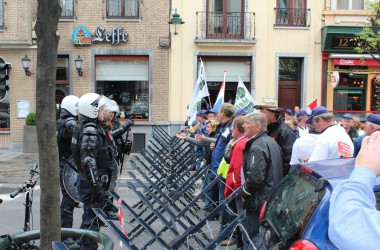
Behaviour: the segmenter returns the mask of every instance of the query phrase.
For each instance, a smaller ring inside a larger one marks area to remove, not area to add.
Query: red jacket
[[[230,155],[230,163],[226,179],[226,186],[224,192],[224,197],[227,198],[234,190],[238,189],[241,185],[241,172],[243,157],[243,152],[248,138],[244,137],[238,139],[232,147]]]

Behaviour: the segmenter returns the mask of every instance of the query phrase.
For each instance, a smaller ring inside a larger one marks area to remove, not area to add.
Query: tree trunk
[[[41,249],[52,249],[52,241],[60,241],[60,196],[59,165],[57,141],[56,137],[55,96],[56,67],[57,63],[57,53],[59,40],[59,36],[57,36],[58,22],[61,12],[61,8],[57,0],[38,0],[37,20],[35,29],[37,37],[37,59],[36,82],[36,103],[37,131],[40,173],[41,199],[40,212],[41,244]]]

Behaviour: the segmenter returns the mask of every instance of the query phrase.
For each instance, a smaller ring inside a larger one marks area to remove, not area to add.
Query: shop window
[[[306,8],[307,5],[306,0],[278,0],[277,2],[276,15],[276,26],[306,26],[307,16],[309,11]]]
[[[107,18],[138,18],[139,14],[139,0],[107,0]]]
[[[60,4],[62,9],[61,16],[61,18],[65,19],[66,18],[74,18],[74,6],[73,1],[75,0],[60,0]]]
[[[365,75],[348,74],[344,73],[340,73],[340,77],[339,84],[334,90],[334,110],[348,110],[357,111],[366,110],[365,104],[366,100],[366,96],[367,76]]]
[[[118,103],[120,110],[120,118],[123,119],[133,118],[137,120],[149,120],[149,82],[148,77],[149,73],[148,58],[144,56],[142,57],[96,57],[96,92],[104,95],[114,100]]]
[[[4,27],[4,0],[0,0],[0,29],[2,30]]]
[[[56,81],[55,101],[56,105],[56,117],[58,120],[59,116],[60,104],[65,96],[69,95],[70,86],[69,83],[69,57],[66,55],[59,55],[57,59]]]
[[[332,7],[336,10],[365,10],[365,0],[333,0]]]
[[[206,109],[209,108],[209,101],[214,104],[218,95],[221,85],[223,81],[224,70],[227,70],[226,76],[225,91],[224,101],[233,104],[235,103],[236,91],[238,83],[238,77],[240,76],[246,87],[249,91],[251,88],[251,57],[202,57],[205,69],[207,81],[208,88],[210,95],[210,100],[207,98],[202,101],[202,109]],[[199,69],[199,63],[198,65],[198,71]]]
[[[0,83],[0,131],[5,130],[9,130],[10,126],[10,111],[9,100],[10,102],[9,95],[9,87],[8,89],[9,84],[9,80],[8,80]]]

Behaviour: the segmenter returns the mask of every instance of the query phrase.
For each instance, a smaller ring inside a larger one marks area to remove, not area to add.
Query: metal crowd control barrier
[[[226,211],[229,203],[241,193],[241,188],[236,190],[205,216],[197,203],[210,190],[221,181],[221,177],[217,176],[194,197],[194,187],[210,170],[210,166],[204,165],[195,171],[189,171],[195,167],[194,147],[185,142],[174,137],[170,137],[163,129],[155,126],[147,147],[129,161],[133,170],[127,171],[131,179],[126,182],[138,202],[133,205],[126,202],[115,192],[110,193],[119,204],[122,210],[126,210],[131,220],[126,223],[129,228],[127,235],[116,222],[109,220],[105,214],[99,209],[93,209],[96,214],[125,245],[129,249],[143,249],[152,248],[177,249],[181,247],[187,247],[187,249],[213,249],[233,231],[245,217],[245,212],[238,214],[234,220],[219,232],[218,236],[214,238],[209,222],[222,211]]]

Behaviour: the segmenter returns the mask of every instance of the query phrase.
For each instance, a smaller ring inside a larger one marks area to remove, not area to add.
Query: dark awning
[[[363,30],[363,26],[326,26],[322,28],[321,44],[322,52],[337,52],[358,53],[354,49],[356,46],[354,42],[350,40],[355,37],[355,34]]]

